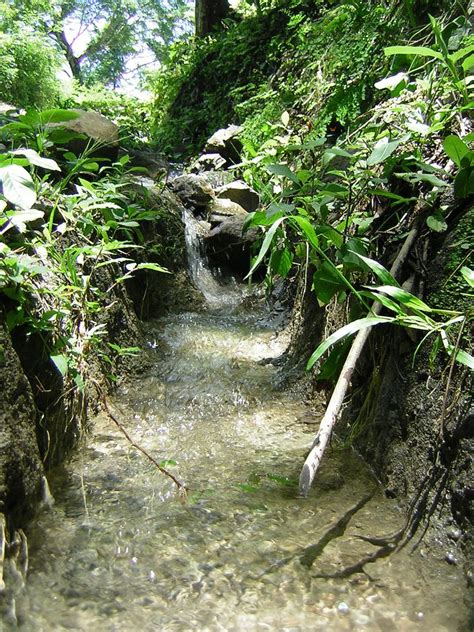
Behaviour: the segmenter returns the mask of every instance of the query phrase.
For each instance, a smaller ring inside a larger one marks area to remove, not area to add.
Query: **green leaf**
[[[465,73],[468,73],[474,65],[474,55],[471,55],[465,59],[462,64],[462,67]]]
[[[281,164],[272,164],[266,166],[267,171],[275,175],[285,177],[297,184],[299,183],[297,176],[289,169],[287,165]]]
[[[323,153],[322,158],[322,165],[325,166],[329,165],[332,160],[337,156],[349,158],[349,159],[355,157],[351,153],[339,147],[335,146],[328,149]]]
[[[427,47],[421,46],[410,46],[392,46],[384,48],[384,52],[386,56],[397,55],[414,55],[426,57],[430,57],[442,60],[444,60],[443,55],[439,52]]]
[[[66,356],[62,354],[52,355],[51,359],[54,364],[64,378],[68,373],[69,367],[69,362]]]
[[[474,270],[471,269],[466,266],[463,266],[460,271],[462,275],[465,280],[470,286],[474,288]]]
[[[10,224],[17,227],[20,232],[25,232],[26,228],[26,224],[35,221],[44,217],[44,212],[39,210],[33,209],[13,212],[10,217],[9,215]]]
[[[464,57],[469,54],[474,52],[474,45],[469,45],[465,47],[464,47],[449,55],[449,57],[453,63],[456,63]]]
[[[30,164],[41,167],[47,169],[57,171],[62,171],[58,165],[54,160],[42,157],[36,151],[32,149],[18,149],[10,152],[11,154],[16,155],[21,155],[25,156],[28,160]]]
[[[313,287],[318,299],[324,304],[328,304],[333,296],[346,287],[342,282],[340,277],[332,265],[327,262],[323,262],[313,276]]]
[[[376,261],[359,253],[355,251],[350,251],[355,255],[363,261],[372,271],[377,277],[383,283],[387,285],[392,285],[396,287],[400,287],[398,283],[386,268]]]
[[[296,223],[302,231],[304,235],[315,249],[319,248],[319,241],[317,235],[313,226],[307,218],[300,216],[293,215],[288,218],[293,224]]]
[[[389,295],[397,300],[406,307],[423,312],[430,312],[433,310],[429,306],[420,299],[402,288],[391,285],[384,285],[374,288],[369,288],[374,291]]]
[[[464,198],[468,197],[474,193],[474,170],[472,166],[468,166],[460,169],[454,180],[454,191],[455,197],[460,198]]]
[[[3,187],[3,194],[8,201],[17,206],[24,209],[28,209],[32,207],[37,198],[35,193],[33,180],[27,170],[15,164],[12,164],[5,167],[0,167],[0,181]]]
[[[403,81],[407,82],[408,76],[405,72],[400,72],[395,75],[390,76],[383,79],[375,83],[374,87],[379,90],[386,89],[393,90]]]
[[[448,226],[441,213],[436,213],[438,214],[431,215],[427,217],[426,222],[430,229],[436,232],[444,232],[447,230]]]
[[[50,123],[57,123],[64,122],[76,119],[79,117],[79,113],[72,110],[60,109],[48,109],[50,110],[45,110],[39,113],[39,123],[44,125]]]
[[[460,167],[462,158],[470,152],[469,148],[458,136],[454,135],[449,135],[443,142],[443,146],[446,153],[457,166]]]
[[[287,247],[283,249],[274,251],[271,256],[270,262],[270,266],[273,273],[281,276],[285,278],[288,274],[292,267],[293,261],[293,256]]]
[[[280,225],[287,217],[279,217],[273,224],[267,232],[258,255],[249,272],[244,279],[246,279],[252,275],[255,270],[260,264],[264,258],[272,242],[276,232]]]
[[[402,137],[393,141],[389,141],[388,137],[385,137],[376,143],[372,152],[367,160],[367,166],[373,166],[380,163],[385,161],[389,156],[393,154],[400,144],[406,140],[407,140],[407,136]]]
[[[366,317],[352,322],[338,330],[321,343],[313,353],[308,361],[306,369],[310,370],[328,348],[340,340],[346,337],[354,334],[361,330],[380,324],[389,323],[393,322],[396,319],[392,317]]]

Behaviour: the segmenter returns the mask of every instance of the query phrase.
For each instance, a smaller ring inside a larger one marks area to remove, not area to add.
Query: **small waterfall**
[[[200,221],[195,218],[189,210],[185,209],[183,213],[183,222],[185,226],[185,238],[189,269],[192,280],[196,287],[201,291],[210,307],[217,308],[236,304],[241,301],[245,293],[246,286],[242,285],[239,288],[234,279],[232,284],[220,284],[211,271],[207,258],[203,250],[201,239],[203,233],[203,229]]]

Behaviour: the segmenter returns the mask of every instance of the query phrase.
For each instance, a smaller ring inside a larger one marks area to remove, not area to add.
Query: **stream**
[[[30,567],[26,589],[17,600],[18,628],[30,632],[61,630],[122,632],[135,631],[347,631],[459,631],[467,629],[461,570],[426,556],[423,545],[410,556],[411,546],[366,565],[364,571],[343,578],[331,577],[378,549],[362,537],[388,536],[403,527],[404,513],[395,500],[386,498],[368,470],[351,451],[331,448],[307,500],[297,496],[297,477],[305,455],[315,435],[314,415],[300,388],[283,388],[279,369],[268,360],[280,357],[288,344],[284,334],[275,332],[279,322],[262,302],[248,300],[246,287],[224,286],[209,278],[205,266],[195,266],[195,282],[203,287],[209,306],[207,312],[171,314],[148,325],[147,337],[154,368],[135,382],[121,387],[112,401],[113,410],[131,436],[189,488],[187,501],[181,503],[173,483],[133,448],[105,414],[96,417],[93,433],[71,461],[50,478],[55,505],[41,513],[29,531]]]

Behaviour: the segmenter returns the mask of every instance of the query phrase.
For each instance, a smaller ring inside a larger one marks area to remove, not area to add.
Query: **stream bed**
[[[298,389],[285,389],[280,385],[279,370],[268,360],[279,357],[285,349],[285,337],[275,334],[275,323],[263,307],[249,311],[232,304],[200,313],[173,314],[151,324],[147,336],[155,368],[133,383],[122,387],[112,401],[113,410],[132,437],[189,488],[187,502],[181,502],[172,483],[126,441],[116,426],[103,414],[96,419],[93,434],[65,467],[49,480],[56,504],[42,513],[29,531],[30,569],[26,589],[17,602],[19,629],[31,632],[62,630],[122,632],[135,631],[344,631],[459,631],[467,629],[461,570],[424,556],[423,544],[412,556],[409,548],[366,565],[365,572],[342,578],[328,578],[374,551],[377,547],[361,537],[386,536],[399,530],[405,516],[395,500],[387,499],[363,464],[349,451],[330,449],[308,499],[297,496],[297,476],[317,428],[311,409]]]

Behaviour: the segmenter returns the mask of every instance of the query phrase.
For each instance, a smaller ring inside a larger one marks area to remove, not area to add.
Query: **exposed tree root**
[[[349,388],[356,364],[363,350],[371,330],[371,328],[360,330],[353,342],[336,384],[312,447],[306,459],[301,472],[299,482],[299,493],[306,498],[308,494],[328,443],[334,426],[339,416],[343,402]],[[415,226],[408,234],[390,270],[393,277],[397,277],[418,235],[419,227]],[[382,309],[381,303],[373,303],[370,315],[379,314]]]

